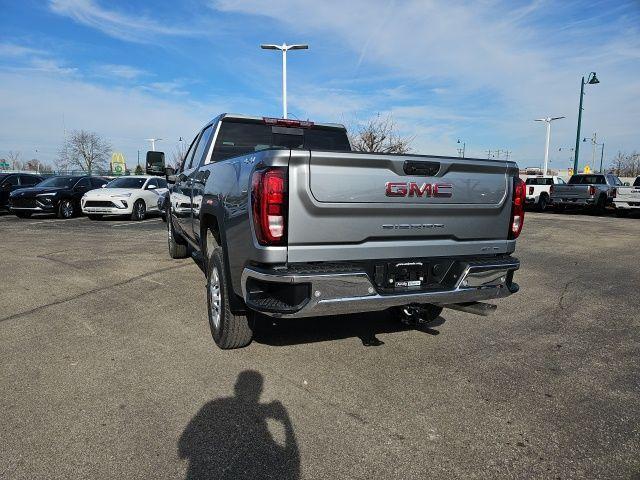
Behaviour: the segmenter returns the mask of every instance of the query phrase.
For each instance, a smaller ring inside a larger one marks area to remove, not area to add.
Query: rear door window
[[[20,179],[20,184],[24,186],[31,186],[36,184],[40,182],[42,178],[32,175],[22,175]]]

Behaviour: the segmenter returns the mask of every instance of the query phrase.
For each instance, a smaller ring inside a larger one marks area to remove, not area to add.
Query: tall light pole
[[[550,136],[551,122],[560,119],[567,118],[563,116],[558,117],[546,117],[538,119],[535,119],[535,121],[540,122],[546,122],[546,138],[545,149],[544,162],[543,175],[547,175],[548,169],[549,152]]]
[[[164,140],[161,138],[149,138],[145,140],[148,141],[149,141],[151,145],[151,151],[155,151],[155,142],[157,141]]]
[[[282,86],[283,94],[282,92],[283,110],[283,118],[287,119],[287,72],[286,55],[288,50],[300,50],[309,48],[307,44],[300,44],[288,45],[284,42],[282,45],[268,44],[262,44],[261,49],[282,50]]]
[[[465,158],[466,146],[466,141],[464,142],[460,142],[462,141],[459,139],[457,140],[457,144],[461,144],[462,143],[462,148],[458,148],[459,156],[460,154],[462,158]]]
[[[595,72],[591,72],[587,78],[586,83],[583,75],[581,82],[581,87],[579,105],[578,119],[577,128],[575,149],[574,164],[574,173],[578,173],[579,151],[580,141],[581,121],[583,106],[582,108],[583,103],[584,89],[585,83],[592,85],[600,83],[597,77]]]

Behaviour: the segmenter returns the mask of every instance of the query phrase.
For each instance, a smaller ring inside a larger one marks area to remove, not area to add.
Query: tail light
[[[612,197],[615,198],[617,197],[617,188],[613,188],[612,191]]]
[[[533,195],[534,193],[534,188],[535,187],[531,186],[529,188],[529,195]]]
[[[526,187],[524,182],[519,177],[515,177],[513,185],[513,193],[511,219],[509,229],[509,239],[516,239],[521,233],[524,221],[524,207],[526,196]]]
[[[590,187],[589,185],[588,193],[590,196],[594,196],[596,192],[596,190],[595,186],[591,185]]]
[[[286,241],[287,208],[288,202],[286,168],[274,167],[266,170],[254,172],[252,179],[252,208],[255,231],[258,242],[262,245],[283,245]]]

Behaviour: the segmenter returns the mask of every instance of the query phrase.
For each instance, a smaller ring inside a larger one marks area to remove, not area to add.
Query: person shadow
[[[300,478],[300,455],[292,424],[286,409],[280,402],[260,403],[264,380],[261,374],[255,371],[248,370],[240,373],[234,387],[234,396],[214,400],[205,404],[186,426],[178,442],[178,453],[180,458],[188,460],[186,480],[237,479],[273,479],[292,480]]]

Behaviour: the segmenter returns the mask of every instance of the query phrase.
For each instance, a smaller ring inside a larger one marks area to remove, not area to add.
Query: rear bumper
[[[614,204],[617,209],[640,209],[640,199],[638,199],[638,201],[625,202],[619,201],[614,201]]]
[[[242,292],[245,302],[249,308],[274,317],[296,318],[354,313],[383,310],[391,307],[412,304],[448,304],[479,301],[506,297],[518,291],[519,287],[513,281],[513,274],[520,266],[519,260],[512,257],[503,257],[495,261],[483,260],[460,260],[459,269],[455,270],[453,287],[441,290],[408,290],[397,293],[380,293],[366,271],[324,272],[320,273],[280,271],[259,269],[255,267],[245,268],[242,275]],[[295,300],[288,303],[272,298],[258,297],[255,291],[255,285],[268,285],[279,293],[293,291],[287,297]]]

